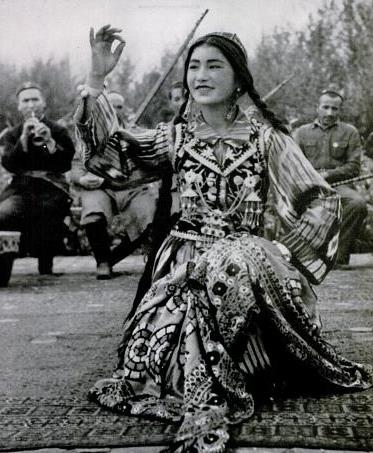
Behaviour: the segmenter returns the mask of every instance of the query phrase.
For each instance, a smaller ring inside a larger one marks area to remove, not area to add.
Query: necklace
[[[254,188],[260,178],[258,175],[251,175],[246,177],[232,202],[230,208],[224,211],[221,209],[210,207],[202,190],[201,183],[201,176],[191,170],[185,173],[186,188],[181,194],[183,217],[188,218],[192,217],[196,212],[198,206],[196,202],[199,198],[204,209],[204,223],[201,229],[201,233],[211,239],[219,239],[226,236],[226,227],[230,224],[225,220],[233,214],[245,203],[245,209],[241,225],[255,228],[259,223],[261,214],[263,210],[263,205],[261,200]]]
[[[197,181],[195,185],[196,186],[197,192],[203,205],[205,209],[206,214],[205,223],[201,228],[201,233],[207,236],[211,236],[215,238],[223,238],[226,234],[225,229],[228,225],[225,219],[234,213],[239,207],[244,199],[247,192],[247,189],[243,184],[240,190],[237,194],[231,206],[228,210],[224,211],[218,209],[214,209],[209,206],[204,196],[199,183]]]

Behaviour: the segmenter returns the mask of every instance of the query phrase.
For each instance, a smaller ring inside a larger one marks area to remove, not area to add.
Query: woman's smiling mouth
[[[196,87],[196,91],[200,94],[204,95],[205,94],[209,94],[213,89],[213,87],[207,86],[205,85],[201,85]]]

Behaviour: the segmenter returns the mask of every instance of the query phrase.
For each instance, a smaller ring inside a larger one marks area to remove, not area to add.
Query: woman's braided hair
[[[276,129],[288,134],[288,131],[281,121],[276,116],[267,106],[261,98],[254,86],[253,78],[249,70],[248,65],[246,52],[242,44],[235,34],[225,33],[210,33],[196,40],[189,49],[185,63],[184,70],[184,77],[183,82],[186,93],[186,102],[181,106],[180,113],[176,121],[181,120],[181,116],[186,106],[189,95],[189,90],[187,84],[187,72],[192,54],[195,48],[204,44],[213,46],[219,49],[227,59],[231,65],[237,78],[238,83],[243,93],[247,93],[255,105],[260,111],[263,117]]]

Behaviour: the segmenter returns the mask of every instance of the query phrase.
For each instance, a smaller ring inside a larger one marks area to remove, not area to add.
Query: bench
[[[19,251],[20,238],[21,234],[20,232],[12,231],[0,231],[0,287],[5,287],[7,286],[12,272],[13,262]]]

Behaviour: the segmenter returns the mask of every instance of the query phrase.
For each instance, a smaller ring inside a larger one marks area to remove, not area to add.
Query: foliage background
[[[292,30],[279,27],[272,34],[263,36],[254,54],[250,58],[250,65],[259,92],[263,95],[292,74],[295,74],[294,78],[270,100],[270,106],[284,119],[289,121],[295,118],[301,123],[311,120],[314,116],[319,94],[322,89],[332,83],[345,93],[346,101],[344,107],[344,118],[357,126],[364,138],[373,130],[373,28],[373,2],[369,0],[325,0],[323,5],[309,20],[303,30]],[[30,79],[37,81],[43,86],[47,99],[49,117],[57,119],[70,114],[74,108],[76,85],[82,81],[72,74],[68,59],[57,61],[50,59],[46,61],[36,60],[31,66],[19,69],[4,62],[0,64],[0,130],[10,124],[14,124],[19,120],[14,95],[16,88],[22,81]],[[163,70],[172,59],[177,49],[166,49],[160,67],[144,74],[141,80],[137,80],[135,65],[126,57],[122,58],[120,64],[110,78],[110,87],[124,94],[129,108],[135,112]],[[150,127],[169,115],[167,93],[172,81],[180,79],[182,72],[182,60],[177,66],[147,109],[139,124]]]
[[[345,94],[343,118],[357,127],[364,140],[373,130],[373,0],[325,0],[317,12],[309,18],[306,25],[301,31],[278,26],[270,35],[264,35],[249,61],[257,89],[263,96],[293,74],[292,79],[270,99],[269,105],[285,122],[296,120],[297,125],[313,120],[320,93],[324,88],[332,84]],[[31,65],[20,69],[5,62],[0,62],[0,131],[17,123],[20,119],[17,112],[15,93],[18,85],[26,80],[36,81],[42,86],[46,97],[48,117],[55,120],[63,118],[66,124],[73,130],[72,116],[77,98],[76,87],[85,78],[73,75],[68,58],[60,60],[35,60]],[[139,80],[133,62],[126,56],[122,57],[120,63],[108,80],[110,89],[120,92],[124,95],[129,112],[135,113],[164,70],[173,59],[178,49],[165,49],[160,66],[148,72]],[[173,81],[180,80],[184,71],[182,57],[146,110],[139,123],[140,126],[152,127],[160,121],[169,120],[173,115],[168,102],[168,92]],[[371,188],[370,184],[360,188],[369,202],[373,199]],[[8,176],[0,165],[0,190],[6,183]]]

